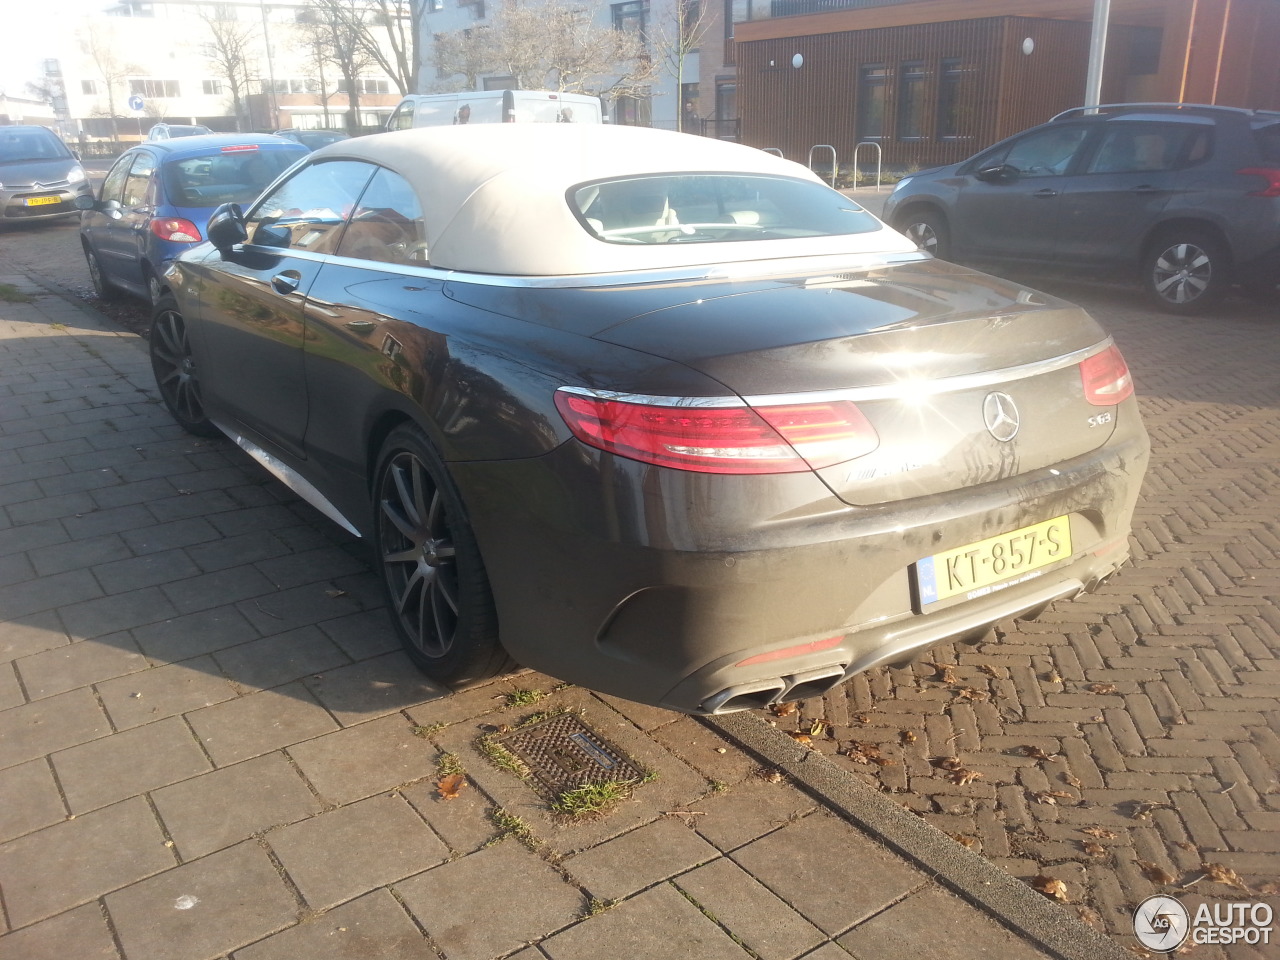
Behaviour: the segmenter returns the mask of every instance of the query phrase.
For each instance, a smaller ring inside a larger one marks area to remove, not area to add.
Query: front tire
[[[374,485],[374,547],[391,618],[408,656],[429,678],[451,686],[471,683],[505,673],[515,666],[498,640],[496,611],[485,568],[460,497],[445,466],[421,431],[410,424],[394,429],[381,447]]]
[[[149,349],[152,367],[161,397],[172,416],[185,431],[194,435],[209,437],[219,436],[221,431],[206,417],[200,384],[185,321],[174,298],[165,294],[156,305],[149,338]]]
[[[1203,314],[1224,298],[1231,284],[1230,257],[1225,245],[1212,235],[1198,231],[1182,231],[1163,235],[1153,243],[1143,263],[1143,281],[1149,296],[1163,311],[1183,315]]]
[[[940,259],[949,259],[951,255],[951,248],[949,228],[946,218],[942,214],[932,210],[919,208],[909,211],[900,217],[898,229],[916,244],[918,249],[931,254]]]
[[[84,249],[88,271],[95,294],[100,300],[111,301],[119,299],[120,291],[110,283],[102,269],[100,261],[96,254],[87,244]]]

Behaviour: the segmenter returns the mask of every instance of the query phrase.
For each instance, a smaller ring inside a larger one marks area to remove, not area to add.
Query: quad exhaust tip
[[[786,677],[757,681],[733,686],[721,691],[704,701],[701,709],[705,714],[718,715],[745,710],[762,708],[774,703],[807,699],[824,693],[843,681],[847,670],[846,665],[840,664]]]

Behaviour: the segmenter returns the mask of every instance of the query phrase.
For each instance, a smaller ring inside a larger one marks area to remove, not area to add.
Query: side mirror
[[[238,203],[227,203],[217,207],[207,222],[206,235],[218,250],[224,254],[237,244],[243,243],[248,237],[242,209]]]
[[[1019,176],[1019,172],[1017,168],[1005,163],[981,169],[975,172],[974,176],[981,181],[994,184],[1000,184],[1011,183],[1017,180]]]

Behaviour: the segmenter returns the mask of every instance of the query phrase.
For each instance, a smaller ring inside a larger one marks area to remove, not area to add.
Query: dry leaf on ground
[[[1130,817],[1139,820],[1146,820],[1150,818],[1151,813],[1155,810],[1163,808],[1171,808],[1174,804],[1163,801],[1143,801],[1134,803]]]
[[[990,665],[986,664],[979,665],[979,670],[985,675],[994,679],[998,679],[999,675],[998,671]]]
[[[808,745],[812,743],[812,739],[808,734],[797,731],[789,732],[790,737],[797,742],[803,744]]]
[[[798,705],[796,702],[775,703],[769,708],[774,716],[783,717],[796,713],[798,710]]]
[[[1144,860],[1137,860],[1136,862],[1145,877],[1152,882],[1162,884],[1172,884],[1176,878],[1173,875],[1158,865]]]
[[[936,674],[935,679],[947,684],[953,684],[958,682],[954,672],[955,668],[955,664],[948,664],[932,662],[927,665],[934,667]]]
[[[439,779],[436,784],[438,792],[441,798],[447,800],[456,799],[467,784],[467,778],[460,774],[449,774]]]
[[[1060,902],[1068,902],[1069,900],[1067,884],[1060,879],[1041,874],[1036,876],[1031,882],[1033,888],[1044,895]]]
[[[1251,892],[1250,889],[1236,871],[1221,863],[1202,863],[1201,865],[1208,877],[1214,881],[1235,887],[1247,893]]]
[[[1041,748],[1035,745],[1027,744],[1019,748],[1024,756],[1030,757],[1042,761],[1055,761],[1059,759],[1058,754],[1049,754]]]
[[[1095,841],[1084,841],[1082,845],[1084,852],[1091,856],[1101,856],[1106,854],[1106,848]]]
[[[1114,694],[1117,690],[1116,684],[1111,683],[1093,683],[1088,685],[1086,689],[1091,692],[1097,694]]]
[[[956,842],[965,847],[971,849],[978,843],[978,838],[964,834],[947,832],[947,835]]]
[[[963,768],[963,763],[956,757],[951,756],[947,757],[938,757],[930,758],[933,765],[940,769],[948,771],[956,771]]]
[[[1118,833],[1114,831],[1099,827],[1089,827],[1082,830],[1083,833],[1101,839],[1113,839],[1117,837]]]
[[[991,698],[991,694],[985,691],[981,691],[969,686],[959,688],[956,692],[956,699],[963,700],[969,700],[979,702],[985,702]]]
[[[978,771],[964,769],[960,769],[952,772],[950,778],[952,782],[958,785],[966,785],[978,779],[984,778],[984,774]]]
[[[1062,780],[1071,786],[1077,788],[1081,788],[1083,784],[1080,779],[1069,773],[1062,773]]]
[[[909,744],[916,742],[918,738],[917,734],[909,730],[904,730],[900,732],[900,738],[902,743]]]

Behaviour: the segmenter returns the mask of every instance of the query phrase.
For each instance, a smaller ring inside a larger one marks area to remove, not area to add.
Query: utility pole
[[[279,113],[271,49],[271,41],[268,29],[268,18],[266,0],[259,0],[263,31],[263,40],[267,59],[269,83],[268,98],[271,114],[269,126],[274,129],[279,127]]]
[[[1084,105],[1090,107],[1095,107],[1101,103],[1101,90],[1110,6],[1110,0],[1094,0],[1094,7]],[[1096,113],[1096,110],[1089,110],[1088,113]]]

